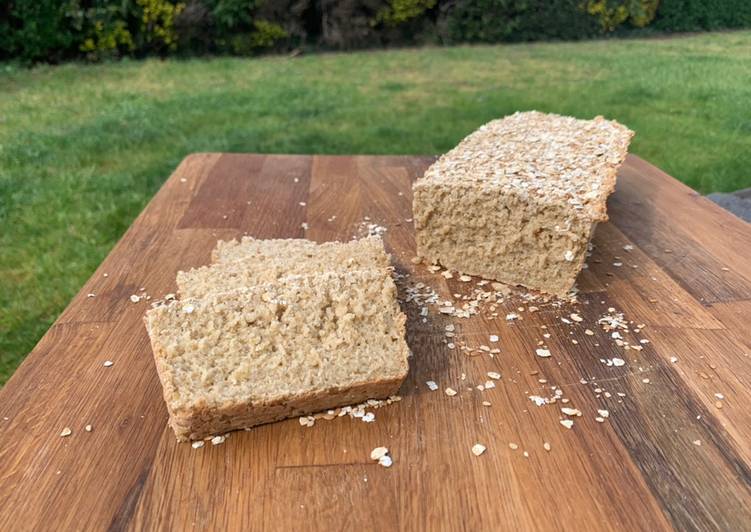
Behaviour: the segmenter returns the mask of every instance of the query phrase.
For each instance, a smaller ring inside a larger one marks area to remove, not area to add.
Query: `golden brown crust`
[[[235,430],[247,428],[284,419],[322,411],[342,406],[358,404],[370,399],[382,399],[396,394],[407,374],[395,378],[359,384],[347,388],[339,389],[334,388],[281,399],[266,403],[230,403],[219,408],[203,407],[198,406],[194,409],[171,414],[169,423],[175,432],[178,441],[198,440]]]

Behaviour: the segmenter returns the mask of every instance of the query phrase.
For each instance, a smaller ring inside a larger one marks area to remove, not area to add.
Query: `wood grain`
[[[306,237],[320,242],[365,235],[369,224],[381,226],[397,272],[433,286],[443,298],[469,293],[477,284],[442,277],[412,263],[411,184],[434,159],[427,157],[370,157],[198,154],[187,157],[1,391],[0,407],[0,530],[85,529],[352,530],[489,530],[750,530],[751,526],[751,344],[747,330],[751,306],[751,228],[640,159],[629,156],[609,206],[611,221],[597,229],[593,254],[579,280],[581,291],[578,305],[544,306],[519,321],[505,321],[505,314],[529,305],[515,296],[505,299],[495,317],[486,313],[464,320],[435,313],[424,323],[415,305],[406,305],[412,368],[397,404],[377,410],[375,424],[344,417],[303,428],[294,419],[232,434],[224,444],[195,450],[177,442],[166,424],[166,413],[142,319],[148,300],[174,291],[176,271],[207,263],[215,241],[247,234],[259,237]],[[640,351],[625,351],[595,324],[613,306],[643,328],[637,337],[649,340]],[[443,328],[451,322],[467,345],[487,345],[489,333],[500,335],[498,356],[467,356],[447,346]],[[536,407],[528,395],[550,396],[555,385],[582,414],[570,430],[560,425],[560,403]],[[387,470],[368,459],[370,450],[383,444],[390,449],[395,464]],[[491,370],[504,374],[493,390],[477,391]],[[455,397],[427,390],[427,379],[460,391]],[[533,353],[543,336],[554,356],[544,360]],[[571,311],[582,315],[582,324],[562,322]],[[469,451],[477,441],[488,447],[480,458]],[[626,365],[612,368],[601,360],[622,357]],[[610,411],[605,423],[595,421],[598,408]],[[70,437],[59,437],[64,426],[73,429]],[[134,293],[145,297],[137,304],[129,299]]]

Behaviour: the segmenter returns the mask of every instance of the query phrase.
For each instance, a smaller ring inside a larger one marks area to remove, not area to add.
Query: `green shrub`
[[[18,0],[0,2],[0,59],[14,58],[25,62],[44,61],[55,62],[68,57],[70,49],[75,49],[80,37],[76,33],[71,20],[71,12],[75,7],[74,2],[55,0]]]
[[[83,38],[79,46],[79,50],[84,53],[87,58],[94,61],[118,57],[133,53],[136,47],[128,23],[129,18],[127,9],[121,4],[115,5],[104,2],[96,2],[92,7],[75,9],[71,12],[75,22],[75,26]]]
[[[244,55],[255,54],[265,50],[286,50],[303,46],[342,49],[438,42],[446,43],[520,41],[547,39],[572,40],[617,32],[621,34],[644,27],[667,31],[692,31],[751,26],[751,0],[0,0],[0,60],[16,59],[26,62],[44,61],[53,62],[79,57],[95,60],[131,56],[210,53]]]
[[[136,4],[140,7],[141,22],[138,35],[140,43],[139,50],[146,52],[151,51],[159,53],[176,50],[178,38],[174,26],[174,20],[184,8],[186,4],[180,3],[174,4],[166,0],[136,0]]]
[[[661,30],[672,31],[692,31],[713,30],[727,28],[751,27],[751,1],[747,0],[661,0],[655,19],[654,27]]]
[[[376,24],[382,22],[390,26],[396,26],[424,15],[426,11],[436,6],[437,0],[389,0],[387,5],[379,10],[373,23]]]
[[[611,32],[627,21],[633,26],[638,28],[642,28],[648,25],[654,18],[659,4],[659,0],[586,0],[583,6],[587,13],[598,19],[601,29],[605,32]]]
[[[452,43],[461,42],[483,42],[520,41],[540,39],[575,39],[593,36],[597,33],[597,26],[594,18],[588,15],[580,6],[580,0],[459,0],[443,10],[439,24],[439,31],[444,41]]]

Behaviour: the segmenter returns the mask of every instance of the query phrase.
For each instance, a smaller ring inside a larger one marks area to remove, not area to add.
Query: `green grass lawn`
[[[670,39],[446,48],[254,59],[125,62],[90,66],[77,64],[22,70],[0,65],[0,383],[4,383],[176,165],[188,152],[205,151],[312,153],[429,154],[444,152],[483,122],[517,110],[534,109],[588,117],[600,114],[620,120],[638,132],[631,150],[702,192],[727,191],[751,185],[751,31]]]

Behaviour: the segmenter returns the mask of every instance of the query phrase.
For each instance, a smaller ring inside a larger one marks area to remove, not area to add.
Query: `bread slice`
[[[598,117],[586,120],[536,112],[524,112],[490,122],[465,138],[458,146],[441,157],[413,186],[413,205],[418,255],[452,270],[536,289],[561,296],[572,288],[585,259],[588,245],[598,222],[607,220],[606,201],[615,186],[617,170],[625,158],[633,132],[621,124]]]
[[[404,338],[405,318],[397,303],[393,279],[377,270],[284,277],[275,283],[221,293],[212,293],[201,299],[188,299],[156,307],[148,311],[145,318],[172,427],[180,441],[200,439],[216,434],[375,398],[384,398],[397,392],[408,371],[408,348]]]
[[[182,298],[200,298],[212,292],[221,292],[271,282],[284,276],[371,269],[378,270],[388,275],[389,258],[380,237],[371,237],[343,243],[333,242],[317,244],[308,240],[298,239],[257,240],[246,236],[242,241],[219,242],[214,253],[216,264],[178,272],[177,277],[178,292]]]

